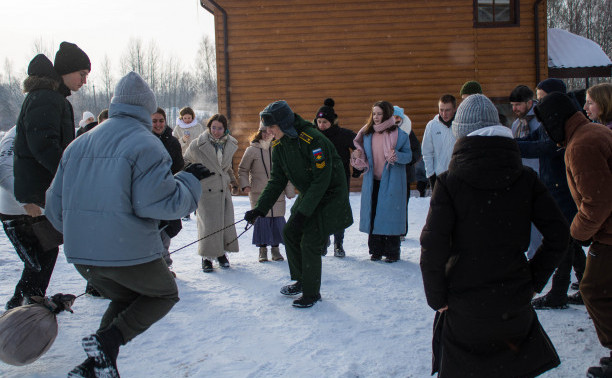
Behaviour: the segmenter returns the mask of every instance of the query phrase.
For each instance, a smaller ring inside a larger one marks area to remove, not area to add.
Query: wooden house
[[[450,1],[370,0],[269,0],[200,0],[202,7],[215,15],[219,111],[229,116],[232,133],[240,142],[240,149],[236,155],[236,163],[248,145],[248,136],[257,129],[259,121],[258,113],[271,101],[285,99],[295,112],[311,121],[326,97],[334,98],[340,125],[357,131],[364,124],[375,101],[386,100],[402,107],[411,119],[414,130],[420,140],[426,124],[437,112],[438,98],[447,92],[460,99],[459,92],[463,83],[474,79],[481,83],[484,93],[498,103],[505,103],[510,92],[518,83],[533,87],[547,75],[546,0],[454,0]]]

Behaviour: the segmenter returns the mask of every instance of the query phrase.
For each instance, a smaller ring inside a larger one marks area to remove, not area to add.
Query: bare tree
[[[101,67],[102,87],[102,91],[105,97],[105,102],[107,105],[110,101],[113,91],[114,80],[112,75],[112,71],[111,64],[109,57],[105,54]]]
[[[203,92],[198,93],[199,95],[203,95],[207,100],[217,102],[217,98],[216,63],[216,54],[214,42],[208,35],[204,35],[200,41],[198,52],[195,63],[196,71],[196,79],[203,88]]]
[[[122,57],[121,62],[121,67],[122,75],[126,74],[131,71],[134,71],[138,73],[142,76],[145,76],[145,50],[141,38],[131,38],[128,43],[126,50]]]

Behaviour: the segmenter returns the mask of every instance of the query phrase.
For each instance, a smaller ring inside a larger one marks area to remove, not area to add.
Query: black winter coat
[[[434,311],[448,305],[442,333],[442,346],[439,377],[531,377],[557,366],[560,362],[552,344],[541,327],[530,303],[534,293],[542,290],[566,250],[569,234],[568,225],[556,204],[533,170],[522,165],[517,143],[513,139],[497,136],[473,136],[459,139],[455,145],[448,171],[439,176],[431,200],[429,214],[421,235],[421,266],[427,302]],[[543,242],[533,258],[528,261],[525,254],[530,242],[530,229],[532,221],[543,235]]]
[[[160,139],[170,156],[172,160],[172,164],[171,169],[172,173],[175,174],[183,169],[184,165],[185,165],[180,143],[177,138],[172,135],[172,129],[166,125],[166,127],[160,136],[154,133]]]
[[[79,128],[76,133],[76,137],[78,137],[91,130],[97,126],[98,124],[98,122],[92,122],[88,124]]]
[[[17,121],[14,154],[14,189],[16,199],[22,203],[33,203],[44,207],[46,190],[48,189],[55,174],[64,150],[75,138],[74,114],[72,106],[66,97],[70,95],[70,90],[63,84],[58,82],[52,66],[49,61],[49,76],[45,77],[37,76],[29,76],[24,83],[24,91],[28,93],[24,100]]]
[[[350,158],[351,150],[355,150],[354,140],[356,136],[356,133],[348,129],[339,127],[336,123],[326,130],[318,130],[330,140],[336,149],[344,167],[348,187],[350,188]],[[316,120],[314,124],[316,125]]]

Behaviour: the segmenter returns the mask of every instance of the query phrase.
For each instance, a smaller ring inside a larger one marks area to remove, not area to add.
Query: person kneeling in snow
[[[431,200],[428,218],[421,235],[421,268],[427,303],[445,319],[436,335],[441,335],[440,348],[434,350],[434,372],[439,370],[439,377],[534,377],[559,365],[559,357],[539,322],[531,303],[532,296],[543,289],[565,252],[569,238],[568,224],[551,195],[532,169],[523,166],[518,146],[509,128],[499,125],[498,113],[492,102],[482,94],[472,94],[459,105],[451,130],[457,139],[448,170],[438,177]],[[524,253],[529,245],[532,221],[543,236],[543,242],[529,262]]]
[[[120,346],[128,342],[165,316],[179,299],[175,281],[162,257],[163,247],[158,227],[160,221],[180,218],[196,209],[201,190],[199,181],[211,173],[202,165],[192,165],[173,176],[171,172],[172,160],[161,142],[152,132],[151,114],[157,110],[156,97],[145,81],[136,72],[130,72],[117,83],[109,110],[110,119],[77,139],[65,150],[54,180],[46,194],[46,214],[53,226],[64,233],[64,252],[69,263],[105,297],[111,300],[96,333],[84,338],[82,344],[89,358],[70,372],[68,376],[91,376],[118,377],[116,362]]]

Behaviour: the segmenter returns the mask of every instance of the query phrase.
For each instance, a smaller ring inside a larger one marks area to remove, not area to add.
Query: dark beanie
[[[533,99],[533,91],[528,87],[524,85],[519,85],[513,89],[509,97],[509,101],[512,102],[526,102]]]
[[[567,93],[567,89],[565,84],[562,80],[554,78],[549,78],[542,81],[538,84],[536,88],[541,90],[549,94],[553,92]]]
[[[468,95],[477,94],[482,94],[482,88],[479,82],[475,81],[466,81],[468,82],[464,83],[460,91],[460,96],[464,95],[464,94]]]
[[[285,100],[280,100],[269,104],[260,112],[260,116],[262,124],[267,127],[274,125],[278,125],[282,132],[295,139],[298,135],[296,130],[293,125],[294,124],[295,116],[293,112]]]
[[[337,116],[334,110],[335,101],[331,98],[327,98],[326,100],[325,98],[324,104],[317,112],[315,119],[315,125],[318,118],[323,118],[327,120],[332,124],[334,124],[334,122],[337,118]]]
[[[59,81],[59,77],[55,70],[51,61],[43,54],[38,54],[29,62],[27,73],[29,76],[48,77],[55,79]]]
[[[67,42],[62,42],[59,49],[55,55],[54,66],[55,69],[59,75],[63,75],[82,70],[86,70],[91,71],[91,64],[89,59],[83,50],[82,50],[75,44]]]

